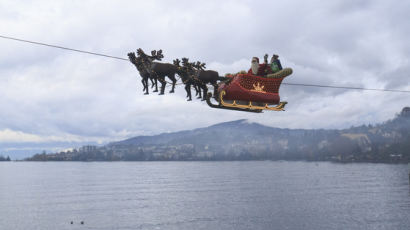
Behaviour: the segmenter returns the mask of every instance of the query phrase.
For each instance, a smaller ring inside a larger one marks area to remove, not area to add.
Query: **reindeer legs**
[[[171,80],[172,82],[172,88],[170,92],[170,93],[174,93],[175,85],[176,85],[176,81],[175,74],[174,75],[168,76]]]
[[[201,91],[199,87],[198,86],[194,84],[195,85],[193,85],[196,92],[195,96],[199,96],[198,95],[200,96],[201,95]]]
[[[145,93],[145,95],[149,94],[148,89],[148,81],[147,83],[146,79],[142,79],[141,81],[143,85],[143,91],[145,91],[144,95]]]
[[[202,101],[205,101],[206,99],[207,94],[208,90],[207,86],[205,85],[203,89],[203,96]]]
[[[164,78],[160,78],[158,79],[161,83],[161,90],[159,94],[160,95],[164,95],[165,88],[166,84],[166,80],[165,82]]]
[[[214,90],[214,94],[213,95],[215,96],[212,96],[216,99],[217,99],[218,89],[218,84],[214,83],[216,84],[213,84]]]
[[[185,85],[185,89],[187,93],[188,100],[186,101],[191,101],[192,100],[191,91],[191,85],[192,84],[188,83]]]
[[[201,86],[200,86],[196,84],[197,90],[197,99],[201,99],[202,97],[202,95]]]
[[[153,88],[155,87],[155,83],[153,79],[151,78],[149,78],[151,82],[152,86],[150,87]]]
[[[158,92],[158,82],[156,78],[153,79],[154,83],[153,85],[155,85],[155,90],[152,92]]]

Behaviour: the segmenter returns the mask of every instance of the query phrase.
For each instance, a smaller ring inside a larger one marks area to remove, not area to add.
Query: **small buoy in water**
[[[71,221],[70,224],[73,224],[73,221]]]
[[[84,221],[81,221],[81,225],[85,224],[84,223]]]

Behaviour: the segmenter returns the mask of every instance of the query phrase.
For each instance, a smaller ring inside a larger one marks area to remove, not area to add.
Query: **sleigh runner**
[[[251,112],[261,112],[264,110],[279,111],[283,111],[287,102],[280,102],[279,89],[283,79],[293,73],[291,68],[286,68],[276,73],[270,74],[265,77],[256,76],[251,74],[237,74],[227,81],[220,83],[218,87],[217,94],[218,94],[215,98],[219,103],[214,105],[211,101],[212,94],[210,92],[207,97],[207,102],[210,107],[214,108],[236,110]]]

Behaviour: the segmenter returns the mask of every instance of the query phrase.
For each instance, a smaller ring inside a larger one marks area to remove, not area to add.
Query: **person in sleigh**
[[[275,73],[281,71],[283,69],[280,61],[278,58],[279,56],[277,54],[273,54],[273,55],[270,62],[270,66],[273,73]]]
[[[259,58],[257,57],[253,57],[251,63],[251,67],[248,71],[248,74],[250,74],[263,77],[267,75],[272,73],[272,70],[267,60],[268,59],[268,55],[266,53],[264,57],[264,62],[263,64],[259,64]]]

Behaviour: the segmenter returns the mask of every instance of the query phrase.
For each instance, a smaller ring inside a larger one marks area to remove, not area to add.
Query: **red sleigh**
[[[286,68],[274,74],[270,74],[265,77],[262,77],[249,74],[237,74],[230,79],[219,84],[217,91],[218,95],[214,98],[218,101],[218,105],[211,102],[212,93],[208,93],[207,100],[208,105],[214,108],[237,110],[251,112],[261,112],[264,110],[279,111],[283,111],[287,102],[280,102],[279,89],[283,79],[293,73],[291,68]]]

